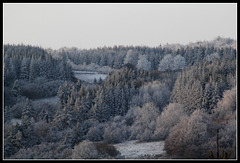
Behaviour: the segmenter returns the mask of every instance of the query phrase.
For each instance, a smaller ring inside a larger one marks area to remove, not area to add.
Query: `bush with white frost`
[[[85,140],[79,143],[79,144],[74,146],[72,157],[74,159],[96,159],[98,156],[98,152],[93,142],[87,141],[89,140]]]
[[[223,94],[223,98],[217,103],[217,107],[214,110],[215,114],[214,115],[214,120],[217,121],[218,121],[218,123],[226,122],[231,119],[232,116],[236,114],[236,87],[235,87],[230,90],[226,90]]]

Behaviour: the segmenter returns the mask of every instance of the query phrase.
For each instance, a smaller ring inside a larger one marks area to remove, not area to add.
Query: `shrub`
[[[87,141],[89,140],[85,140],[79,143],[79,144],[74,146],[72,157],[74,159],[97,159],[98,157],[98,152],[93,142]]]

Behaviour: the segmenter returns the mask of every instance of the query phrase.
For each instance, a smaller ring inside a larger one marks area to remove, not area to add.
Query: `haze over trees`
[[[210,157],[210,151],[216,152],[217,145],[216,143],[217,129],[219,129],[218,141],[220,151],[232,152],[230,158],[236,158],[236,46],[235,40],[219,37],[214,40],[194,43],[186,45],[173,44],[150,48],[143,46],[124,46],[104,47],[90,50],[73,48],[63,48],[56,50],[43,48],[27,45],[4,45],[4,159],[11,159],[119,159],[123,158],[114,146],[114,144],[136,139],[140,142],[153,141],[165,141],[164,149],[168,158],[194,158],[205,159]],[[75,77],[74,71],[94,71],[108,74],[105,79],[89,83]]]

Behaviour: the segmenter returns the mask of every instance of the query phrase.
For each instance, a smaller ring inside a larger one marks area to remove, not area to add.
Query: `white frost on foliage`
[[[169,54],[165,56],[164,57],[161,61],[160,61],[158,70],[160,71],[173,70],[183,69],[186,65],[186,63],[185,58],[180,55],[178,55],[174,57],[170,54]]]
[[[164,141],[152,142],[137,143],[137,140],[131,140],[133,141],[128,141],[121,143],[113,145],[120,151],[121,155],[125,157],[125,158],[129,158],[131,159],[139,157],[137,156],[146,155],[150,155],[152,156],[160,154],[165,154],[164,147]]]
[[[211,61],[215,58],[219,59],[220,57],[218,53],[216,52],[211,54],[207,56],[206,55],[206,60],[209,61]]]
[[[138,62],[136,67],[139,69],[143,69],[148,71],[151,70],[151,62],[148,61],[146,57],[146,55],[143,55],[139,56]]]

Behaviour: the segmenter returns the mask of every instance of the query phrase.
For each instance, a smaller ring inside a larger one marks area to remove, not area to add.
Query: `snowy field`
[[[125,157],[127,159],[133,159],[139,157],[139,156],[148,155],[152,156],[161,154],[165,154],[165,151],[163,150],[164,146],[164,141],[152,142],[137,143],[137,140],[131,140],[133,141],[128,141],[121,143],[113,145],[120,151],[121,155]]]
[[[103,80],[107,77],[107,74],[101,74],[96,72],[88,71],[74,71],[74,76],[78,79],[82,80],[89,83],[93,83],[95,78],[96,78],[97,82],[100,78]]]
[[[33,102],[41,102],[48,103],[57,104],[58,100],[56,96],[52,97],[44,98],[33,100]]]

